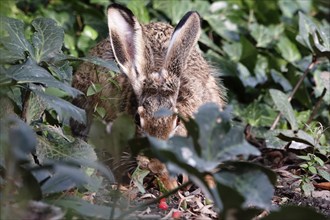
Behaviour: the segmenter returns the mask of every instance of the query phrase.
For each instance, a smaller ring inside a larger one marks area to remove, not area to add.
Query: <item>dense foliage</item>
[[[105,10],[109,2],[104,0],[79,1],[17,0],[1,5],[0,53],[1,135],[0,176],[2,218],[6,218],[11,211],[17,209],[16,203],[25,201],[38,200],[68,209],[67,216],[78,216],[109,218],[116,217],[120,219],[135,210],[126,210],[128,201],[115,190],[108,192],[110,205],[93,205],[83,196],[104,190],[104,180],[111,185],[115,180],[110,170],[97,161],[97,156],[90,142],[98,148],[110,145],[106,150],[116,157],[121,154],[122,147],[129,143],[133,151],[142,150],[166,162],[170,171],[174,173],[187,172],[194,183],[202,188],[224,218],[229,217],[231,209],[236,208],[236,218],[244,217],[248,219],[258,214],[262,210],[273,210],[271,202],[276,181],[275,173],[269,169],[245,160],[261,156],[261,148],[246,136],[263,141],[264,148],[294,151],[300,159],[300,173],[297,177],[303,192],[308,196],[313,190],[313,182],[322,180],[330,182],[330,176],[325,167],[330,158],[330,92],[330,23],[330,2],[319,0],[293,0],[255,1],[251,0],[221,1],[173,0],[165,1],[147,0],[116,0],[131,9],[141,22],[164,21],[175,25],[187,10],[197,10],[203,19],[199,48],[209,62],[217,68],[228,93],[228,106],[224,112],[220,112],[211,104],[201,107],[195,118],[184,122],[188,132],[188,137],[173,137],[166,141],[161,141],[152,137],[134,138],[134,120],[125,114],[121,115],[113,122],[110,135],[106,132],[105,125],[100,122],[104,113],[103,109],[95,107],[95,120],[88,142],[75,138],[70,133],[69,122],[71,118],[81,122],[85,121],[85,112],[69,102],[82,93],[71,87],[72,74],[81,60],[109,68],[109,81],[118,71],[116,65],[88,55],[88,50],[107,35]],[[276,219],[279,215],[291,213],[294,217],[297,213],[313,216],[314,220],[324,218],[310,211],[293,207],[288,207],[270,214],[266,219]],[[86,95],[91,96],[103,89],[95,83]],[[54,208],[52,215],[64,215]],[[134,182],[142,190],[141,181]],[[206,177],[211,177],[214,184],[210,184]],[[141,146],[149,146],[150,152]],[[160,201],[160,197],[149,204]]]

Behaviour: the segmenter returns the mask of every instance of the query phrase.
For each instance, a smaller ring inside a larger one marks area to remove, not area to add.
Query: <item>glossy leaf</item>
[[[84,110],[79,108],[75,106],[69,102],[54,96],[51,96],[32,88],[32,91],[42,99],[46,106],[48,110],[55,110],[59,117],[60,121],[62,121],[66,124],[68,124],[71,117],[72,118],[81,123],[85,123],[86,121],[86,115]]]
[[[267,175],[261,168],[256,166],[253,164],[244,163],[246,164],[235,163],[231,163],[229,170],[223,169],[214,175],[215,179],[220,183],[227,186],[232,188],[239,192],[241,196],[243,196],[245,200],[242,207],[247,207],[252,205],[261,208],[269,208],[271,205],[271,200],[273,196],[274,192],[273,183],[274,185],[276,181],[271,182]]]
[[[15,19],[2,16],[1,15],[0,19],[4,29],[7,32],[8,36],[4,37],[2,37],[0,43],[3,45],[4,49],[1,48],[0,58],[1,62],[2,63],[6,63],[10,62],[11,63],[20,60],[25,60],[26,58],[26,51],[30,56],[34,57],[34,50],[32,46],[26,38],[25,39],[24,32],[24,23],[21,21]]]
[[[292,43],[288,37],[282,35],[279,40],[278,45],[277,43],[277,48],[284,59],[290,62],[294,62],[299,60],[301,59],[301,55],[298,49],[294,43]]]
[[[63,28],[59,27],[55,21],[51,19],[47,18],[36,18],[32,23],[32,25],[36,31],[32,37],[32,42],[35,49],[35,58],[38,63],[44,61],[48,61],[54,57],[62,53],[61,49],[63,44],[64,37],[64,33]]]
[[[298,129],[298,125],[294,114],[293,109],[290,103],[289,103],[287,95],[278,90],[272,89],[270,91],[270,94],[277,108],[283,115],[288,121],[290,123],[291,127],[293,130],[297,130]]]

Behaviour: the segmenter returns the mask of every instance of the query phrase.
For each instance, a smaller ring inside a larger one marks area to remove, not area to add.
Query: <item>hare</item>
[[[83,63],[74,75],[73,86],[86,93],[89,86],[93,83],[101,84],[103,88],[100,93],[90,97],[81,97],[74,102],[77,105],[86,109],[89,124],[96,104],[106,109],[105,121],[113,121],[119,112],[126,112],[132,115],[135,119],[139,134],[147,134],[162,139],[166,139],[173,135],[186,135],[186,129],[177,116],[178,113],[184,118],[192,117],[201,105],[208,102],[215,102],[221,110],[225,104],[225,89],[214,76],[215,71],[203,58],[196,47],[201,31],[201,20],[198,13],[192,11],[185,14],[174,30],[171,25],[160,22],[145,24],[140,24],[137,19],[129,9],[117,4],[113,4],[108,7],[108,25],[110,38],[100,42],[90,53],[105,60],[115,60],[123,74],[116,75],[117,86],[107,80],[109,76],[106,69],[89,63]],[[176,114],[156,118],[155,113],[162,109],[168,109]],[[89,133],[87,128],[83,135]],[[109,97],[106,101],[103,97]]]

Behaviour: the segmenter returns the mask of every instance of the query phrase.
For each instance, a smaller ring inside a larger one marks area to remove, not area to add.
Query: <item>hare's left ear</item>
[[[145,43],[143,39],[143,35],[142,28],[140,24],[137,20],[133,13],[129,9],[118,4],[113,4],[108,7],[108,24],[110,37],[110,41],[111,45],[115,58],[121,69],[129,78],[134,90],[138,93],[141,89],[141,81],[142,81],[145,63]]]
[[[181,72],[185,67],[187,60],[191,52],[195,46],[199,38],[201,30],[201,20],[199,14],[196,12],[187,12],[184,16],[180,21],[176,27],[171,37],[168,49],[165,60],[164,69],[168,71],[170,74],[174,74],[180,76]]]

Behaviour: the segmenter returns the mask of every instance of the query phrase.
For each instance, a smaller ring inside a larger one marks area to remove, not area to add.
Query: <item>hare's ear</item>
[[[188,58],[191,52],[195,46],[197,42],[200,35],[201,27],[201,22],[199,14],[196,12],[187,12],[176,27],[171,37],[167,53],[166,55],[164,68],[169,72],[178,76],[180,76],[180,74],[185,67]]]
[[[118,4],[113,4],[108,7],[108,23],[111,46],[116,60],[123,72],[127,75],[131,82],[138,81],[137,77],[142,70],[144,63],[144,46],[143,35],[141,26],[134,15],[129,9],[122,6]]]

